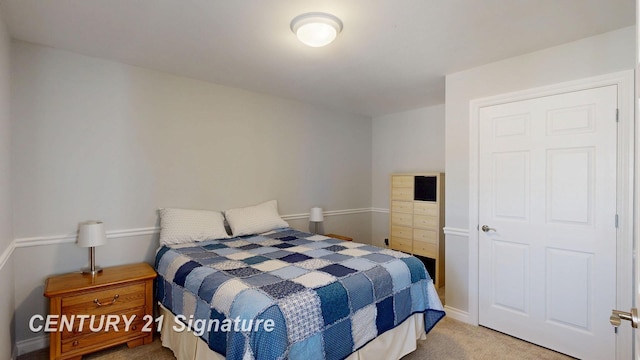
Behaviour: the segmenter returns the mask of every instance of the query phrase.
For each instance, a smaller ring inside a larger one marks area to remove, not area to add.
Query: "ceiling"
[[[370,116],[375,116],[444,103],[444,75],[451,73],[635,24],[635,0],[328,0],[322,1],[294,0],[0,0],[0,11],[13,38],[189,77]],[[334,14],[343,21],[344,29],[335,42],[324,48],[310,48],[299,42],[289,28],[291,19],[302,13],[319,11]]]

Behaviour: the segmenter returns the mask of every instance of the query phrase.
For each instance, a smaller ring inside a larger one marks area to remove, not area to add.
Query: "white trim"
[[[70,234],[45,236],[22,238],[18,238],[14,240],[16,249],[17,248],[39,246],[72,243],[76,241],[76,233]],[[159,233],[160,229],[157,227],[150,227],[148,228],[140,228],[117,230],[111,230],[106,232],[107,238],[109,239],[150,235]]]
[[[478,177],[479,147],[478,131],[479,111],[483,107],[576,91],[612,85],[618,86],[618,105],[620,113],[620,120],[618,130],[618,213],[621,225],[618,229],[617,264],[617,286],[616,303],[617,309],[627,309],[632,307],[633,289],[633,272],[628,270],[634,268],[631,254],[633,254],[633,235],[634,215],[633,211],[634,181],[633,168],[634,164],[634,74],[633,70],[619,72],[531,89],[493,96],[470,101],[469,142],[469,266],[469,323],[478,325],[479,313],[479,278],[478,229],[479,223],[478,216],[479,202]],[[617,339],[617,359],[632,358],[632,337],[630,327],[619,327]]]
[[[27,353],[49,347],[49,341],[50,337],[45,334],[39,336],[19,341],[16,342],[16,346],[17,356],[19,356]]]
[[[372,212],[372,208],[357,208],[355,209],[336,210],[323,212],[325,216],[348,215],[353,214],[368,213]]]
[[[10,246],[0,257],[0,269],[3,264],[2,260],[6,261],[5,256],[10,256],[12,251],[16,248],[72,243],[76,241],[76,233],[32,237],[18,238],[14,240]],[[141,228],[111,230],[106,232],[107,238],[111,239],[152,235],[159,233],[160,227],[147,227]],[[379,209],[369,208],[356,208],[354,209],[331,210],[323,212],[324,216],[337,216],[375,212]],[[299,214],[290,214],[280,216],[286,221],[293,220],[308,219],[310,215],[309,213],[303,213]],[[8,255],[4,254],[10,250]]]
[[[469,235],[469,230],[467,229],[458,228],[450,227],[445,227],[443,228],[445,236],[446,235],[450,235],[464,237],[468,237]]]
[[[107,238],[113,238],[132,237],[137,236],[152,235],[160,232],[160,228],[156,227],[149,227],[147,228],[130,229],[120,230],[112,230],[107,232]],[[75,242],[75,233],[73,236]]]
[[[371,212],[376,213],[380,213],[389,214],[389,209],[387,208],[371,208]]]
[[[69,243],[74,242],[77,234],[68,234],[66,235],[55,235],[34,237],[24,238],[18,238],[14,240],[16,248],[49,245]]]
[[[11,256],[16,246],[15,241],[14,239],[0,255],[0,271],[1,271],[8,260]]]
[[[466,323],[472,324],[470,321],[469,317],[469,313],[465,311],[445,305],[444,308],[447,317]]]
[[[295,220],[308,219],[310,215],[309,213],[301,213],[299,214],[293,214],[285,215],[281,215],[281,218],[286,221],[293,220]],[[326,212],[322,212],[324,213],[322,214],[326,216]]]
[[[372,208],[357,208],[355,209],[331,210],[322,212],[324,216],[332,216],[345,215],[365,213],[372,212]],[[311,213],[301,213],[298,214],[281,215],[281,218],[286,221],[291,220],[295,220],[308,219]]]

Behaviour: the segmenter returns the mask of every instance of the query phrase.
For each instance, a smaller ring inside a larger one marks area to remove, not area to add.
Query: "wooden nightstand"
[[[46,282],[44,295],[50,299],[50,314],[59,316],[57,331],[50,332],[50,359],[81,359],[82,355],[124,343],[131,347],[153,342],[153,280],[157,275],[153,268],[145,263],[140,263],[106,268],[96,276],[73,273],[49,277]],[[90,326],[91,315],[95,315],[93,329],[97,329],[102,315],[104,322],[101,331],[91,331]],[[74,319],[72,328],[62,325],[62,319],[68,319]],[[105,330],[105,326],[110,316],[113,325],[118,318],[117,329],[112,326]],[[125,330],[125,319],[129,320],[133,319],[127,332]],[[90,316],[83,320],[82,314]]]
[[[353,239],[353,238],[345,236],[334,234],[327,234],[324,236],[332,237],[330,238],[335,238],[341,240],[348,241],[352,241]]]

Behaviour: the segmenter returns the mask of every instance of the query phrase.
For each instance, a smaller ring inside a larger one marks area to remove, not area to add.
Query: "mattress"
[[[262,234],[161,247],[156,254],[157,284],[157,300],[174,315],[173,330],[194,333],[213,351],[229,359],[344,359],[381,335],[393,329],[415,314],[420,314],[427,332],[443,317],[444,313],[431,279],[420,261],[411,255],[354,242],[348,242],[286,228]]]

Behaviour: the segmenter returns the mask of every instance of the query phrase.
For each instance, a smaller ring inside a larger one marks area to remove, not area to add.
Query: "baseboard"
[[[447,316],[451,318],[465,323],[472,324],[470,321],[469,314],[467,311],[463,311],[455,308],[450,307],[445,305],[444,308],[445,311]]]
[[[27,353],[49,347],[49,336],[45,334],[46,335],[42,335],[28,339],[16,342],[15,352],[17,352],[17,356],[19,356]]]

